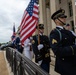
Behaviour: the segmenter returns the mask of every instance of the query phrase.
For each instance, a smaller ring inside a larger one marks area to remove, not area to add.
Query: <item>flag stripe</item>
[[[23,42],[30,36],[31,36],[31,34],[35,32],[36,29],[33,29],[30,34],[26,36],[26,39],[24,38],[20,41]]]
[[[30,24],[32,20],[30,19],[33,19],[29,17],[29,20],[28,18],[26,22],[25,22],[23,27],[21,33],[22,34],[24,28],[25,28]]]
[[[33,10],[37,12],[38,12],[38,8],[35,7]]]
[[[26,20],[26,18],[30,15],[26,13],[24,17],[20,26],[20,33],[22,29]]]
[[[25,19],[28,21],[25,21],[24,26],[25,27],[29,22],[30,24],[30,22],[32,19],[33,18],[29,16]]]
[[[22,20],[20,27],[20,38],[22,43],[35,32],[37,23],[38,23],[38,6],[37,1],[39,0],[31,0],[28,6],[24,12]]]
[[[23,19],[24,19],[22,25],[23,26],[27,19],[28,16],[29,18],[29,14],[27,12],[25,16]]]
[[[23,16],[21,24],[21,26],[27,14],[27,12],[23,12],[25,13]]]
[[[25,38],[24,37],[28,38],[26,37],[28,36],[30,35],[31,36],[32,32],[33,34],[36,29],[35,29],[37,22],[32,29],[27,32],[24,36],[22,36],[21,40],[23,41]],[[29,35],[28,35],[28,34],[29,34]]]
[[[21,36],[25,33],[30,29],[30,31],[33,26],[34,26],[35,22],[34,20],[33,22],[30,23],[32,24],[30,24],[24,28],[22,34],[21,32]]]
[[[31,34],[33,30],[34,30],[36,26],[35,25],[32,27],[33,28],[29,30],[26,34],[22,36],[21,41],[23,38],[26,39],[24,37],[28,35],[30,32]]]

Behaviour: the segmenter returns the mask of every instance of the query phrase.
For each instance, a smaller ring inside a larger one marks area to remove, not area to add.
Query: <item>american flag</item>
[[[21,43],[25,43],[23,42],[34,33],[36,29],[36,26],[38,22],[38,0],[31,0],[28,6],[24,12],[22,20],[20,26],[20,37]]]
[[[12,39],[12,43],[15,39],[16,35],[15,28],[15,24],[13,27],[13,32]]]

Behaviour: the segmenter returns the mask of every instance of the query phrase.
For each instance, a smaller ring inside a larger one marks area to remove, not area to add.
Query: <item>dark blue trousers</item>
[[[42,64],[40,66],[42,69],[49,73],[50,66],[50,62],[48,62],[42,61]]]

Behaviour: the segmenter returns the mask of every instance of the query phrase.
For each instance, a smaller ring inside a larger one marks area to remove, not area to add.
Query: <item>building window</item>
[[[59,0],[59,4],[61,4],[61,0]]]
[[[73,11],[72,4],[71,0],[68,4],[69,8],[69,15],[70,17],[73,16]]]
[[[74,21],[70,21],[72,28],[73,32],[74,30]]]
[[[75,15],[75,19],[76,21],[76,17]],[[76,22],[75,20],[75,24],[76,26]]]
[[[75,6],[75,15],[76,13],[76,4]]]

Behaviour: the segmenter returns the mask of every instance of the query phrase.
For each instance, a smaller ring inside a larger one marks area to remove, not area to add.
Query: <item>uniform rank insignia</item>
[[[52,39],[52,44],[57,43],[57,41],[58,40]]]
[[[36,43],[34,42],[36,41],[32,40],[32,44]]]

